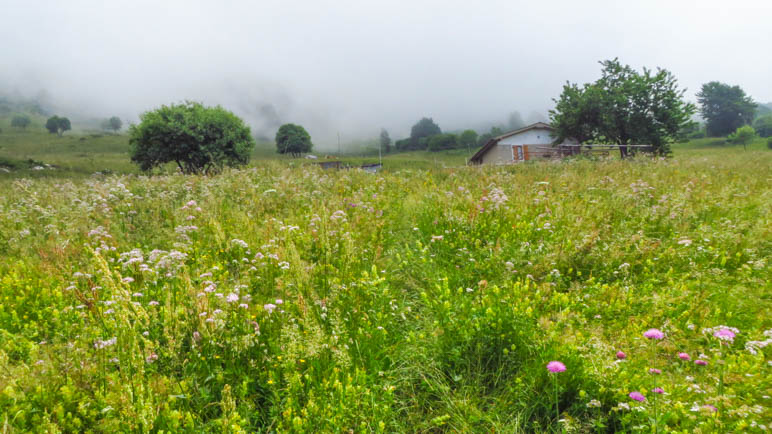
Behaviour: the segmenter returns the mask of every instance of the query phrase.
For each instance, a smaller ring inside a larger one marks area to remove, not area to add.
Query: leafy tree
[[[131,160],[139,165],[142,170],[146,171],[173,161],[183,173],[213,173],[221,170],[225,165],[233,166],[247,163],[255,143],[249,129],[239,117],[219,106],[213,107],[206,107],[196,102],[186,102],[178,104],[164,105],[157,109],[143,113],[140,117],[140,124],[129,126],[129,139]]]
[[[753,141],[756,137],[756,132],[752,126],[745,125],[740,127],[733,133],[728,136],[729,141],[735,144],[742,144],[745,150],[747,150],[747,145]]]
[[[444,134],[439,134],[432,136],[428,139],[428,151],[438,151],[442,150],[453,149],[458,146],[458,139],[456,135],[448,133]]]
[[[296,158],[303,153],[307,153],[311,151],[313,146],[310,136],[302,126],[289,123],[282,125],[277,132],[275,139],[278,153],[283,154],[289,154]]]
[[[45,127],[51,134],[57,134],[60,136],[66,131],[71,130],[71,124],[69,119],[65,117],[61,117],[54,115],[47,120]]]
[[[595,82],[580,86],[570,83],[566,84],[555,108],[550,111],[551,123],[555,129],[556,143],[574,137],[581,142],[592,141],[618,144],[622,158],[628,156],[628,145],[637,144],[651,145],[656,153],[669,154],[669,144],[677,138],[680,130],[689,123],[695,107],[683,100],[684,90],[678,90],[677,81],[669,71],[659,68],[654,72],[646,68],[640,73],[615,59],[601,62],[603,75]]]
[[[389,153],[391,150],[391,139],[387,130],[385,129],[381,129],[380,136],[380,145],[385,153]]]
[[[772,137],[772,115],[766,115],[755,120],[753,126],[757,133],[762,137]]]
[[[701,114],[706,121],[707,131],[710,136],[722,136],[730,134],[742,125],[750,124],[753,120],[757,105],[745,93],[739,86],[731,86],[715,81],[704,84],[697,95]]]
[[[31,121],[29,117],[25,115],[16,115],[12,118],[11,122],[11,126],[16,128],[25,129],[26,129],[26,127],[30,125]]]
[[[114,116],[110,118],[105,120],[102,125],[103,129],[108,130],[112,130],[116,132],[121,129],[122,125],[122,120],[118,117]]]
[[[428,118],[424,117],[415,124],[411,129],[411,133],[410,137],[413,142],[417,143],[420,138],[427,137],[442,133],[440,127],[434,122],[432,118]]]
[[[471,148],[471,146],[476,145],[478,138],[476,131],[469,129],[462,131],[458,139],[458,141],[460,146],[466,146],[467,148]]]

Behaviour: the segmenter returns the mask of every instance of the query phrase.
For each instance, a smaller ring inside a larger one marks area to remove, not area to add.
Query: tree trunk
[[[628,148],[626,144],[623,144],[619,146],[620,151],[620,155],[622,159],[623,159],[627,158],[628,154]]]

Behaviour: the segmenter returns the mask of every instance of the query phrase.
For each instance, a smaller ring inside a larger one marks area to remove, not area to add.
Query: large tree
[[[106,130],[112,130],[116,132],[121,129],[122,125],[122,121],[119,117],[113,116],[112,118],[106,119],[102,122],[102,128]]]
[[[696,108],[682,99],[685,91],[678,88],[677,81],[669,71],[659,68],[655,71],[644,68],[641,73],[615,59],[599,62],[602,66],[602,76],[597,81],[581,86],[567,82],[554,110],[550,111],[551,122],[556,134],[556,143],[574,137],[581,142],[590,141],[620,145],[620,153],[623,158],[629,154],[628,145],[651,145],[656,153],[669,154],[669,144],[673,142],[682,128],[688,123]]]
[[[281,154],[289,154],[294,157],[298,157],[303,153],[307,153],[311,151],[313,147],[310,135],[302,126],[289,123],[282,125],[279,129],[276,134],[275,140],[277,148],[277,152]]]
[[[715,81],[704,84],[697,95],[700,106],[700,113],[706,121],[707,133],[712,136],[724,136],[734,132],[737,128],[752,123],[757,106],[749,96],[738,86],[733,86]]]
[[[416,142],[420,139],[424,137],[428,137],[442,133],[440,127],[434,122],[432,118],[428,118],[424,117],[415,124],[411,129],[411,133],[410,137],[413,142]]]
[[[65,117],[61,117],[54,115],[47,120],[45,127],[51,134],[56,134],[60,136],[66,131],[71,130],[71,124],[69,119]]]
[[[141,114],[139,125],[131,125],[129,129],[130,159],[139,165],[142,170],[146,171],[173,161],[183,173],[211,173],[220,171],[226,165],[233,166],[247,163],[255,143],[248,126],[239,117],[219,106],[213,107],[206,107],[196,102],[187,102],[165,106]]]

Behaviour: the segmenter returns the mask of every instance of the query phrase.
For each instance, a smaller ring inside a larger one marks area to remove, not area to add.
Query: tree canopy
[[[434,135],[429,138],[428,145],[428,151],[437,151],[451,149],[457,148],[458,144],[457,136],[453,134],[449,133],[441,134]]]
[[[206,107],[196,102],[187,102],[179,104],[164,105],[157,109],[141,114],[139,125],[131,125],[129,129],[129,139],[131,160],[139,165],[143,172],[173,161],[183,173],[210,173],[220,171],[224,165],[233,166],[247,163],[255,143],[249,129],[239,117],[219,106],[213,107]]]
[[[275,140],[277,148],[277,152],[281,154],[289,154],[296,158],[303,153],[311,152],[313,146],[310,135],[302,126],[289,123],[281,126],[276,134]]]
[[[738,86],[733,86],[715,81],[704,84],[697,95],[700,106],[700,114],[706,121],[707,134],[711,136],[725,136],[737,130],[740,126],[750,124],[753,120],[758,105]]]
[[[566,84],[550,115],[552,125],[555,129],[556,143],[572,137],[582,142],[592,141],[619,145],[622,158],[628,155],[628,144],[651,145],[656,153],[669,154],[669,144],[674,141],[684,126],[691,122],[690,117],[696,108],[682,99],[685,91],[678,88],[677,81],[669,71],[659,68],[655,71],[644,68],[642,74],[615,59],[599,62],[602,66],[602,76],[597,81],[580,86],[572,83]]]
[[[25,129],[31,122],[30,118],[28,116],[24,115],[15,115],[11,120],[11,126],[16,128]]]
[[[458,139],[460,146],[470,147],[476,145],[478,137],[477,132],[471,129],[468,129],[463,131],[460,135]]]
[[[410,136],[411,140],[417,142],[420,138],[427,137],[442,133],[440,127],[434,122],[432,118],[428,118],[424,117],[412,126]]]
[[[60,136],[66,131],[71,130],[71,124],[69,119],[65,117],[60,117],[55,115],[47,119],[45,127],[51,134],[57,134]]]
[[[772,115],[767,115],[758,118],[755,120],[753,126],[759,136],[764,137],[772,137]]]

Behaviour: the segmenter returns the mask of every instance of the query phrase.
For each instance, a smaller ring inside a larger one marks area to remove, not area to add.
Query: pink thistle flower
[[[551,361],[547,364],[547,368],[550,372],[555,373],[563,372],[566,370],[566,366],[561,362],[557,361]]]
[[[705,366],[709,363],[708,362],[700,359],[696,359],[694,363],[697,365],[704,366]]]
[[[664,334],[663,332],[657,329],[652,328],[643,333],[643,336],[649,339],[654,339],[659,340],[663,339],[665,335]]]
[[[661,374],[662,371],[659,369],[654,368],[650,368],[649,371],[649,373],[657,375]]]
[[[645,396],[639,392],[635,391],[630,393],[629,394],[628,396],[632,399],[637,401],[642,402],[646,400]]]
[[[626,355],[623,351],[619,351],[616,353],[616,357],[619,359],[626,359],[627,356]]]
[[[689,355],[690,354],[688,354],[684,352],[680,352],[679,354],[678,352],[678,357],[682,360],[688,361],[691,359]]]
[[[664,390],[661,388],[657,387],[653,389],[652,392],[659,394],[664,394]]]

